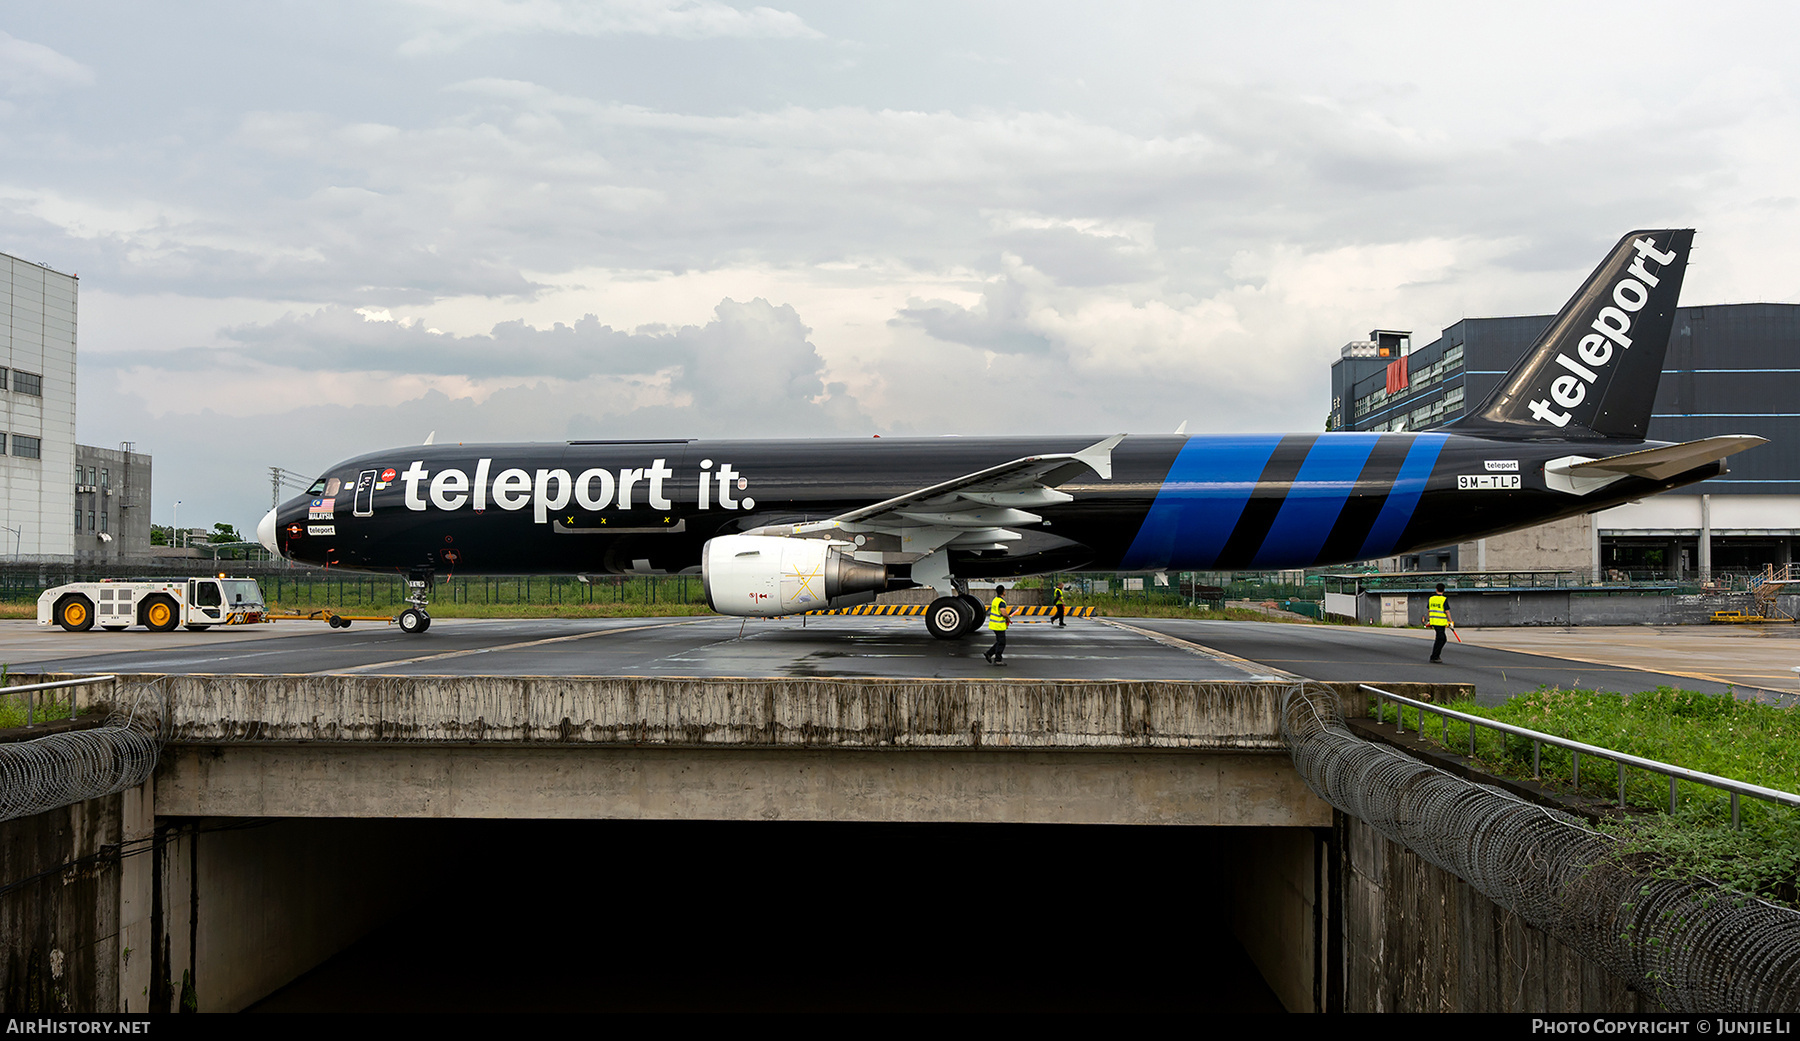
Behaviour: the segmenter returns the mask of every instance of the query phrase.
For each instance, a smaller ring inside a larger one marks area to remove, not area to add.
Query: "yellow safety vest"
[[[991,630],[1002,631],[1008,628],[1007,605],[1003,598],[996,596],[991,602],[988,612],[988,626]]]
[[[1442,594],[1433,594],[1428,601],[1428,611],[1426,623],[1428,627],[1448,626],[1450,621],[1447,609],[1447,597]]]
[[[1065,602],[1064,593],[1063,589],[1059,587],[1055,591],[1055,595],[1054,606],[1064,606]]]

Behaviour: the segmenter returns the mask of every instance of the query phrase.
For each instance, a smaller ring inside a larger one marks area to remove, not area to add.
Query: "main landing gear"
[[[952,578],[953,587],[956,591],[955,595],[936,598],[929,607],[926,616],[928,630],[935,638],[947,640],[963,638],[976,631],[984,617],[984,608],[976,598],[967,592],[966,583],[960,579]]]
[[[408,576],[409,596],[405,599],[413,606],[403,610],[394,620],[402,632],[409,634],[421,634],[429,629],[432,620],[426,608],[433,585],[434,576],[432,572],[414,572]]]

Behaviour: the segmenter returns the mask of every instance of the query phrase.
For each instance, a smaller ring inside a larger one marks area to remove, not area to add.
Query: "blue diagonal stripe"
[[[1162,568],[1209,568],[1233,530],[1272,453],[1281,440],[1280,434],[1190,437],[1178,454],[1120,567],[1130,570]]]
[[[1322,435],[1309,452],[1251,564],[1259,568],[1290,568],[1310,566],[1317,558],[1377,441],[1383,435],[1372,433],[1338,433]]]
[[[1394,550],[1414,512],[1440,452],[1448,438],[1447,434],[1426,433],[1416,435],[1402,468],[1359,554],[1360,560],[1390,555]]]

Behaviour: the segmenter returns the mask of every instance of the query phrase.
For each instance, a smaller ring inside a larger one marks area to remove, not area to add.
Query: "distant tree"
[[[153,525],[151,531],[151,536],[150,540],[152,545],[165,546],[170,545],[170,527],[158,525]]]
[[[213,525],[213,532],[208,539],[208,543],[229,543],[246,541],[233,525],[223,522],[218,522]]]

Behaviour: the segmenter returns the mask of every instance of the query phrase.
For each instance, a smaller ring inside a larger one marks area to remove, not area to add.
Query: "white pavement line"
[[[708,619],[697,618],[689,620],[604,629],[570,635],[521,642],[493,647],[468,649],[421,656],[407,659],[385,661],[347,668],[323,670],[303,675],[340,675],[482,654],[503,652],[543,645],[636,631],[691,624]]]
[[[1296,674],[1169,635],[1129,625],[1110,618],[1098,618],[1101,622],[1148,638],[1162,644],[1203,656],[1226,660],[1249,672],[1254,676],[1266,675],[1281,679],[1301,681],[1305,678]]]

